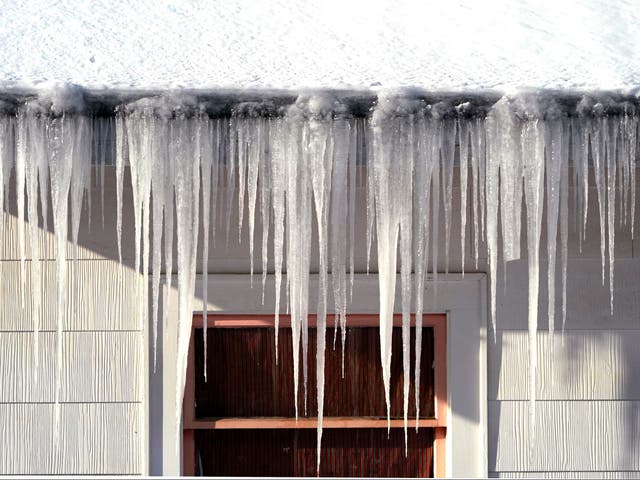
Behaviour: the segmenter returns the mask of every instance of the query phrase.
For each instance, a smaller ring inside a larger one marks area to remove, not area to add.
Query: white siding
[[[539,472],[544,471],[591,471],[640,470],[640,439],[638,435],[640,428],[640,401],[604,401],[590,400],[586,401],[544,401],[536,403],[536,430],[533,436],[529,430],[529,403],[525,401],[489,401],[489,416],[495,420],[489,424],[489,444],[496,452],[489,451],[489,456],[495,458],[495,471]]]
[[[28,229],[26,229],[26,249],[25,276],[21,277],[20,251],[17,242],[17,229],[20,224],[15,215],[5,214],[0,247],[0,404],[0,475],[37,474],[84,475],[93,474],[132,475],[146,473],[147,446],[145,421],[147,376],[146,332],[137,312],[136,285],[142,278],[131,269],[130,253],[133,249],[130,233],[124,239],[125,263],[118,264],[115,231],[115,193],[109,187],[105,193],[105,229],[102,231],[99,190],[93,189],[93,209],[91,232],[83,217],[77,263],[68,260],[68,301],[62,334],[63,346],[59,442],[56,447],[54,426],[57,325],[57,285],[53,234],[41,228],[40,233],[43,299],[40,307],[39,364],[36,372],[32,309],[31,267]],[[132,232],[131,209],[125,210],[125,228]],[[72,249],[70,241],[67,255],[71,258]]]
[[[56,451],[52,426],[54,422],[54,404],[0,404],[0,446],[0,465],[3,474],[63,474],[140,474],[140,441],[138,432],[140,405],[136,403],[85,403],[61,405],[60,432],[60,442]]]
[[[61,401],[76,403],[107,402],[138,402],[142,394],[142,387],[139,372],[142,363],[139,332],[103,331],[99,332],[63,332],[63,360],[61,390]],[[56,358],[56,344],[57,336],[55,332],[40,332],[39,363],[37,372],[34,368],[33,332],[3,332],[0,336],[0,403],[40,403],[54,402],[54,385],[51,380],[55,377],[57,365]]]
[[[493,473],[490,477],[513,479],[574,479],[578,480],[605,479],[617,480],[638,479],[638,471],[576,471],[570,472],[560,471],[558,472],[505,472]]]

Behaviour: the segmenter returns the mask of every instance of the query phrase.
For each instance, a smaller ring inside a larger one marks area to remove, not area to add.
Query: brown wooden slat
[[[207,363],[208,381],[203,380],[203,338],[201,328],[194,331],[196,383],[195,387],[196,417],[294,417],[292,349],[290,329],[280,329],[277,366],[275,360],[274,330],[270,328],[213,328],[208,330],[208,359]],[[325,371],[325,417],[386,417],[386,411],[380,362],[379,331],[377,327],[348,328],[345,361],[345,379],[341,378],[341,350],[339,338],[335,351],[332,347],[333,329],[328,331]],[[423,349],[421,365],[421,418],[434,417],[434,379],[433,372],[434,344],[433,329],[426,326],[423,330]],[[391,415],[395,418],[402,417],[403,382],[401,328],[394,328],[391,373]],[[300,416],[317,416],[315,377],[315,355],[316,331],[312,328],[309,332],[309,352],[307,409],[305,415],[302,370],[300,374],[299,411]],[[411,374],[409,412],[410,417],[415,416],[413,370]],[[414,332],[412,327],[411,346],[411,364],[413,368]]]
[[[210,476],[316,476],[316,431],[294,429],[289,430],[204,430],[195,432],[196,463],[203,465],[200,474]],[[321,458],[320,476],[332,476],[351,477],[357,476],[376,477],[433,477],[433,453],[434,429],[421,429],[418,433],[409,430],[407,457],[404,450],[404,434],[402,429],[392,429],[388,438],[386,429],[340,429],[326,430],[323,435]]]

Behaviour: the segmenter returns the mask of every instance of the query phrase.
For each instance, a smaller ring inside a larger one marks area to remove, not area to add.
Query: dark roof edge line
[[[382,98],[400,98],[416,101],[426,106],[438,105],[438,114],[465,117],[484,116],[496,102],[505,97],[516,110],[525,112],[525,116],[529,116],[529,105],[535,104],[539,115],[544,116],[545,109],[549,104],[554,106],[548,110],[556,112],[561,111],[569,115],[596,114],[620,114],[625,112],[635,114],[640,111],[640,89],[624,91],[583,91],[540,89],[524,89],[507,94],[494,90],[444,91],[431,91],[418,88],[374,89],[319,89],[295,90],[267,89],[176,89],[166,90],[148,89],[94,89],[65,85],[59,89],[13,88],[0,89],[0,112],[7,114],[15,113],[23,104],[41,104],[45,111],[53,102],[61,99],[61,111],[72,113],[80,111],[89,116],[112,116],[120,109],[141,101],[164,101],[168,107],[188,111],[198,110],[212,117],[225,117],[242,110],[248,104],[258,108],[248,108],[257,116],[278,116],[288,107],[300,99],[320,96],[332,98],[341,105],[344,114],[362,117],[368,116]]]

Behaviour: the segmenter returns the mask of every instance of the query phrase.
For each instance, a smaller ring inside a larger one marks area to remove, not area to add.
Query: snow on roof
[[[535,0],[498,0],[489,2],[400,0],[391,2],[328,0],[213,1],[145,0],[129,1],[100,0],[88,2],[83,0],[4,0],[0,6],[0,87],[35,86],[43,82],[69,82],[92,88],[345,88],[414,86],[432,90],[464,90],[493,89],[507,91],[524,87],[535,88],[592,90],[615,89],[633,90],[640,86],[640,12],[632,0],[574,0],[542,2]]]

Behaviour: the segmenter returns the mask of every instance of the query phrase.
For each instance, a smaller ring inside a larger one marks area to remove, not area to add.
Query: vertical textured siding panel
[[[530,440],[528,424],[528,401],[489,401],[490,426],[489,431],[490,459],[495,457],[495,464],[488,467],[493,471],[525,472],[560,471],[591,471],[640,470],[640,401],[544,401],[536,403],[536,435],[530,452]]]
[[[116,403],[110,404],[63,404],[61,412],[61,427],[59,451],[55,449],[52,429],[54,410],[54,404],[0,404],[0,445],[0,472],[11,475],[24,474],[34,475],[46,472],[50,474],[139,474],[140,443],[137,428],[140,404]]]
[[[135,304],[134,285],[139,277],[129,268],[120,266],[117,262],[107,261],[79,261],[75,272],[72,261],[68,261],[69,270],[67,315],[64,326],[64,330],[138,330],[140,326],[133,312]],[[13,261],[1,261],[0,266],[0,306],[0,331],[28,331],[33,329],[30,296],[30,262],[27,262],[25,279],[26,291],[24,309],[21,303],[21,288],[20,263]],[[57,289],[55,262],[42,262],[43,282],[42,291],[41,330],[56,330],[55,312],[57,312],[56,301]]]
[[[536,372],[537,398],[543,400],[584,400],[589,399],[640,400],[640,384],[637,380],[637,373],[640,368],[640,331],[589,331],[568,331],[563,338],[558,334],[555,338],[555,348],[552,350],[547,332],[538,332],[538,366]],[[529,395],[528,380],[524,374],[528,369],[528,334],[522,331],[499,331],[497,343],[489,348],[489,370],[493,373],[489,378],[490,400],[527,400]]]
[[[546,479],[562,479],[589,480],[593,479],[614,480],[618,480],[635,479],[640,478],[640,471],[580,471],[576,472],[491,472],[489,476],[495,478],[518,479],[535,479],[539,478]]]
[[[0,261],[0,402],[0,475],[35,474],[140,474],[147,453],[142,450],[141,420],[143,416],[144,387],[142,373],[148,371],[144,359],[144,334],[135,313],[135,285],[140,277],[130,269],[112,261],[79,260],[76,270],[69,260],[68,307],[64,325],[60,433],[60,443],[57,451],[54,446],[54,388],[56,365],[56,296],[55,261],[42,262],[44,297],[42,301],[38,380],[34,382],[33,372],[34,358],[30,292],[30,261],[26,265],[26,303],[22,309],[20,266],[19,261]]]
[[[141,397],[141,390],[139,371],[142,362],[140,348],[141,336],[139,332],[64,332],[63,337],[63,364],[61,402],[137,402]],[[56,333],[43,331],[40,335],[39,366],[37,374],[38,382],[34,382],[34,365],[33,334],[29,332],[2,332],[0,336],[0,403],[54,402],[54,385],[52,381],[56,371]]]

